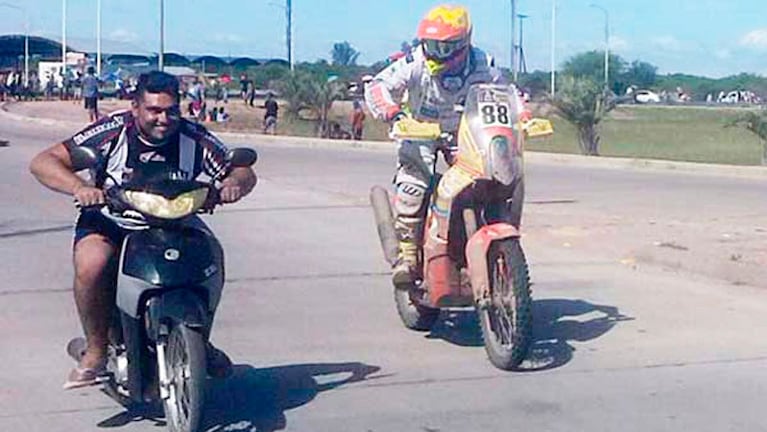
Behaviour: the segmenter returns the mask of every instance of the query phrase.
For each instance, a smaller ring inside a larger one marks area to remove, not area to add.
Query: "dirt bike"
[[[219,302],[224,281],[223,251],[219,242],[196,215],[200,212],[211,212],[219,200],[215,184],[189,180],[179,173],[168,172],[109,188],[106,193],[106,205],[94,209],[129,231],[122,242],[116,285],[116,315],[110,330],[110,341],[106,375],[101,380],[103,391],[123,406],[138,410],[158,402],[162,403],[169,429],[174,432],[191,432],[199,430],[203,409],[207,371],[206,347],[216,308]],[[103,158],[92,149],[79,147],[70,152],[75,170],[95,168],[104,163]],[[249,166],[256,162],[257,154],[252,149],[234,149],[228,154],[233,166]],[[82,337],[69,341],[67,353],[78,362],[84,354],[87,342]]]
[[[441,309],[475,307],[478,314],[486,352],[491,363],[500,369],[509,370],[519,366],[526,356],[532,340],[531,295],[527,263],[520,241],[520,223],[524,196],[523,151],[525,139],[530,136],[544,136],[552,133],[551,123],[544,119],[520,120],[523,107],[519,105],[513,87],[493,84],[481,84],[471,86],[463,108],[457,137],[442,133],[438,124],[421,123],[411,119],[395,122],[390,137],[397,139],[434,141],[444,150],[457,144],[457,151],[449,168],[441,175],[437,174],[429,191],[425,221],[421,229],[418,274],[414,282],[393,287],[398,314],[406,327],[415,330],[429,330],[437,319]],[[395,232],[391,203],[386,188],[373,186],[370,197],[385,258],[393,265],[397,261],[398,242]]]

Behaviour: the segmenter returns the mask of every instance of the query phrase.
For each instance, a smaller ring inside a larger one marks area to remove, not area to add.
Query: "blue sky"
[[[655,64],[661,73],[679,72],[718,77],[745,72],[767,75],[767,3],[763,0],[652,0],[634,1],[604,0],[557,0],[556,58],[558,66],[572,54],[604,47],[604,14],[589,4],[596,3],[608,11],[611,30],[610,48],[628,61],[639,59]],[[397,49],[402,41],[411,39],[421,15],[437,2],[422,0],[293,0],[295,57],[299,62],[327,58],[333,43],[346,40],[361,52],[359,63],[368,64],[383,58]],[[284,0],[166,0],[166,50],[184,53],[263,57],[285,57],[285,25]],[[102,0],[104,48],[151,52],[158,50],[159,0]],[[510,56],[510,2],[506,0],[464,0],[474,19],[474,43],[495,55],[501,65],[508,65]],[[528,69],[549,70],[551,51],[551,0],[518,0],[518,12],[529,15],[524,24],[524,48]],[[67,0],[67,30],[69,43],[76,48],[95,50],[96,0]],[[60,39],[62,0],[0,0],[0,3],[14,3],[29,9],[31,33]],[[0,34],[23,32],[22,12],[0,6]]]

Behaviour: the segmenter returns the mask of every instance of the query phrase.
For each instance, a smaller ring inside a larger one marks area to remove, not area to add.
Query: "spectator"
[[[77,72],[76,70],[76,75],[74,83],[74,100],[77,101],[81,100],[83,97],[82,87],[83,79],[82,72],[78,70]]]
[[[207,119],[207,121],[212,122],[217,122],[218,120],[218,116],[219,108],[217,107],[213,107],[213,109],[211,110]]]
[[[86,75],[82,79],[82,94],[84,101],[84,106],[89,114],[89,120],[91,123],[97,121],[100,117],[98,109],[99,89],[99,79],[94,75],[95,73],[93,66],[88,66]]]
[[[279,107],[271,92],[269,92],[263,106],[265,110],[263,131],[264,133],[275,134],[276,124],[277,124]]]
[[[220,123],[224,123],[228,122],[229,118],[229,115],[225,110],[223,106],[219,108],[216,119],[216,122]]]
[[[243,74],[240,76],[241,96],[243,100],[247,105],[248,99],[248,93],[250,81],[247,76],[248,75]]]
[[[249,80],[247,90],[247,103],[250,107],[254,107],[255,91],[255,86],[253,82]]]
[[[352,135],[355,140],[362,140],[364,126],[365,114],[361,104],[357,99],[353,103],[353,110],[351,116]]]

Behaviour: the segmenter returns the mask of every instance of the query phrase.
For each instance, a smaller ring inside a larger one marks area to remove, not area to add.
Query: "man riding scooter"
[[[444,132],[453,133],[458,129],[460,118],[454,107],[464,101],[471,84],[498,82],[502,80],[491,56],[471,44],[472,27],[468,10],[464,7],[441,5],[430,10],[418,25],[417,34],[420,44],[409,53],[379,73],[365,88],[365,98],[370,110],[376,118],[389,122],[417,121],[438,123]],[[417,276],[419,241],[418,229],[425,215],[424,199],[433,179],[436,154],[436,142],[402,140],[397,142],[398,152],[398,166],[395,179],[396,193],[394,208],[396,215],[395,228],[399,242],[399,256],[393,267],[393,281],[395,285],[412,283]]]
[[[31,173],[45,186],[55,191],[72,195],[82,208],[76,223],[73,250],[75,300],[87,342],[87,348],[77,367],[71,370],[64,385],[65,390],[97,384],[105,372],[109,326],[114,307],[114,282],[118,250],[126,231],[91,206],[105,203],[105,191],[119,183],[169,170],[180,172],[191,180],[203,174],[221,183],[220,203],[234,203],[249,193],[256,184],[256,176],[251,167],[232,167],[228,160],[226,146],[201,126],[181,118],[179,103],[179,81],[171,75],[156,71],[140,75],[130,109],[112,114],[93,124],[61,143],[56,144],[38,154],[30,164]],[[91,173],[93,183],[88,183],[74,173],[70,151],[79,146],[89,147],[105,157],[106,162],[101,170]],[[231,371],[231,362],[225,354],[208,344],[208,373],[215,377],[225,376]]]

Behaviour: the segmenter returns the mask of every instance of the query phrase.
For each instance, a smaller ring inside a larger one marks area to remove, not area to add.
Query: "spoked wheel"
[[[202,334],[183,325],[175,325],[168,336],[166,355],[166,366],[168,373],[169,389],[169,397],[162,402],[170,432],[196,432],[200,426],[204,401],[204,391],[206,372],[205,342]]]
[[[525,358],[531,344],[532,332],[531,297],[529,283],[528,267],[518,239],[509,239],[492,243],[488,255],[491,297],[486,305],[480,306],[478,310],[485,348],[491,363],[500,369],[510,370],[520,365]]]
[[[408,288],[402,287],[395,287],[394,292],[395,301],[398,313],[403,323],[408,329],[420,331],[429,331],[439,315],[440,310],[438,309],[427,307],[417,303],[412,297],[412,292],[416,288],[412,286]]]

